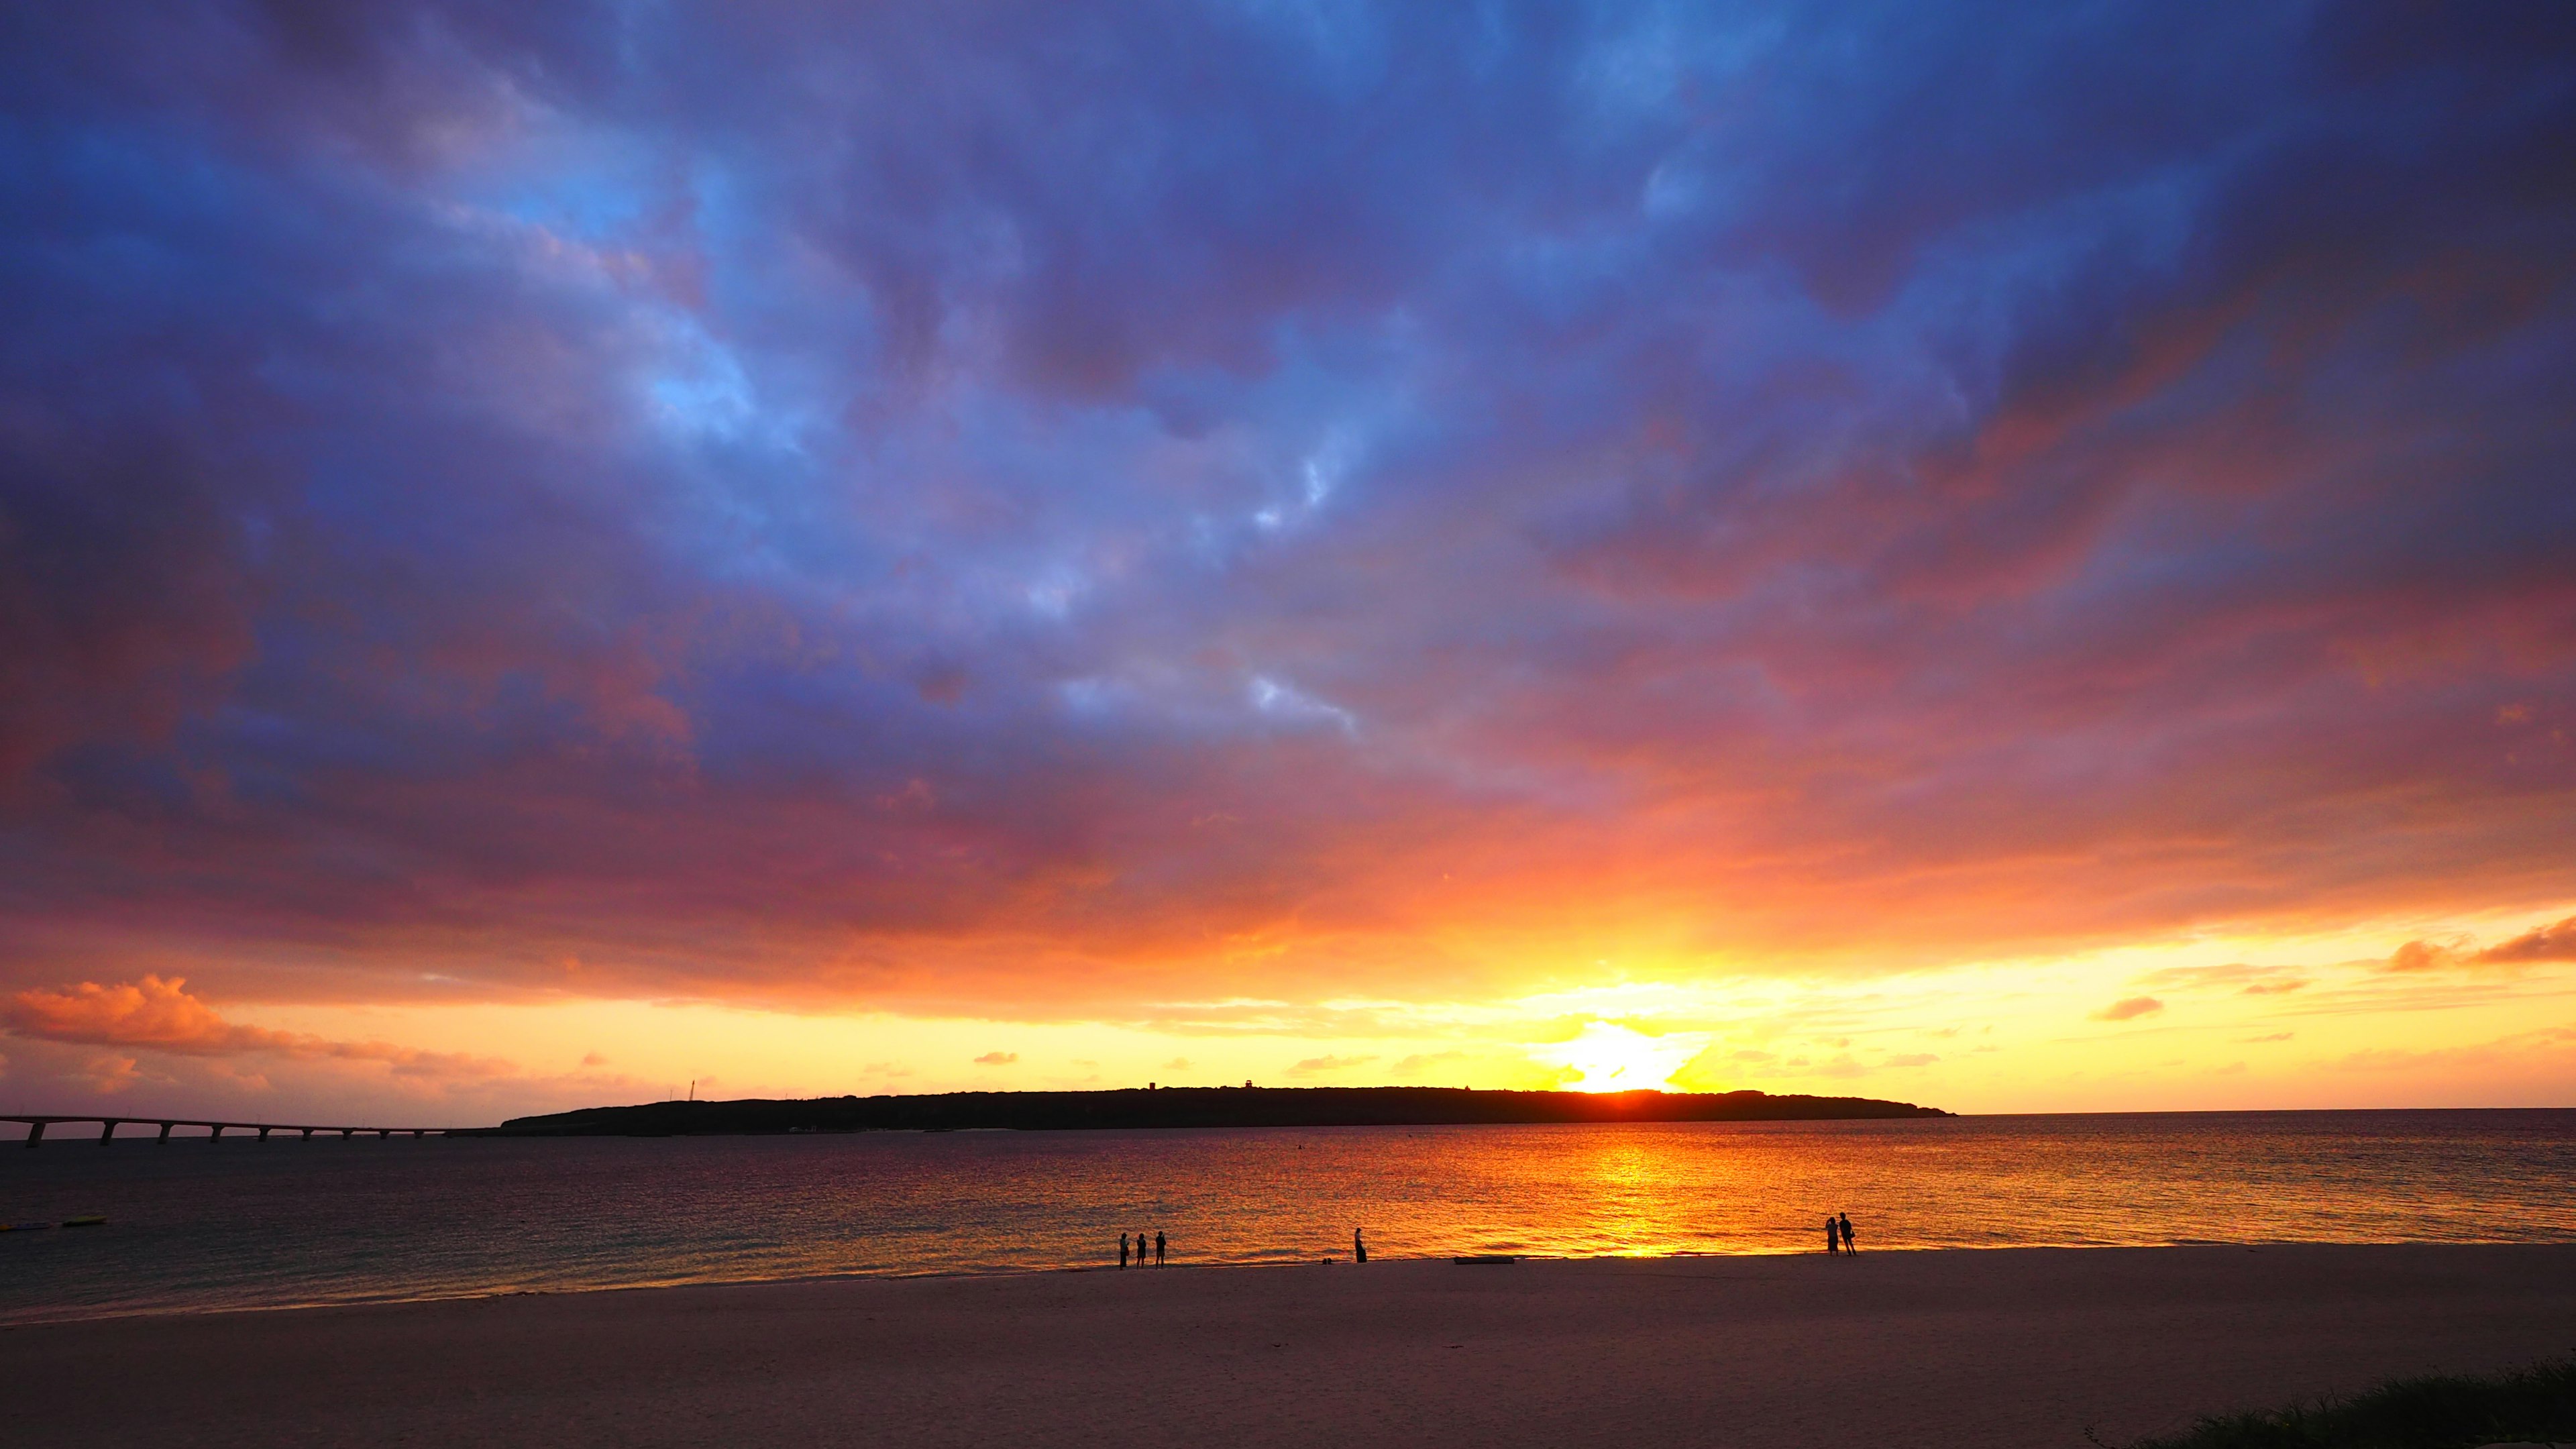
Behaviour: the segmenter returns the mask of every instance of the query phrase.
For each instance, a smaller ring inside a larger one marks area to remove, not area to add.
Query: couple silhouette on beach
[[[1139,1267],[1144,1265],[1149,1246],[1155,1266],[1162,1266],[1165,1260],[1166,1238],[1159,1231],[1149,1240],[1141,1231],[1134,1236],[1134,1260]],[[1130,1243],[1128,1235],[1122,1233],[1119,1243],[1119,1266],[1123,1269],[1129,1265]]]
[[[1826,1249],[1829,1254],[1857,1252],[1853,1237],[1853,1230],[1847,1214],[1839,1215],[1828,1215],[1825,1220]]]

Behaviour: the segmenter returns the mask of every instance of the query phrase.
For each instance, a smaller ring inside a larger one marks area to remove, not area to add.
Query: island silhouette
[[[1031,1091],[660,1102],[587,1108],[508,1120],[498,1127],[454,1135],[545,1136],[745,1135],[891,1130],[1212,1128],[1892,1119],[1952,1116],[1937,1108],[1879,1099],[1768,1094],[1753,1090],[1716,1093],[1521,1091],[1406,1086],[1275,1088],[1247,1086]]]

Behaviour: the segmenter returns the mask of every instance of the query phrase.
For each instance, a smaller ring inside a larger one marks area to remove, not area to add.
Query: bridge
[[[98,1145],[109,1145],[120,1125],[158,1126],[158,1141],[166,1144],[177,1127],[206,1128],[209,1141],[220,1141],[226,1132],[252,1132],[264,1143],[274,1133],[295,1133],[308,1142],[316,1133],[339,1135],[342,1139],[372,1135],[378,1138],[448,1136],[473,1129],[434,1127],[400,1127],[273,1123],[136,1116],[0,1114],[0,1122],[24,1124],[29,1130],[23,1145],[30,1150],[41,1145],[48,1127],[59,1124],[99,1123]]]

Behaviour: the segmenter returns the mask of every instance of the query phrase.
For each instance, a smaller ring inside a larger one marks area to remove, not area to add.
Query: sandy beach
[[[30,1326],[0,1333],[11,1368],[10,1442],[19,1445],[241,1444],[850,1445],[2082,1445],[2088,1428],[2111,1444],[2183,1426],[2197,1413],[2359,1389],[2395,1374],[2497,1368],[2576,1350],[2576,1246],[2408,1246],[2048,1250],[1541,1262],[1487,1268],[1419,1261],[697,1287]]]

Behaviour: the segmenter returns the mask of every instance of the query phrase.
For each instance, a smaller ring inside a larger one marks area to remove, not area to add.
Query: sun
[[[1573,1040],[1532,1054],[1582,1074],[1567,1086],[1579,1091],[1674,1090],[1670,1077],[1706,1047],[1705,1033],[1673,1033],[1657,1037],[1614,1023],[1596,1020],[1588,1023]]]

